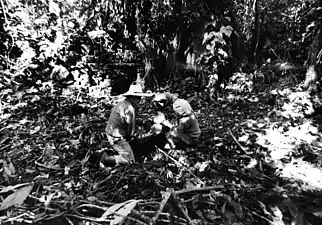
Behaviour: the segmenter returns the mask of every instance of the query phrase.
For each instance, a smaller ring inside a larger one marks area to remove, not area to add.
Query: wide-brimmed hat
[[[141,85],[134,84],[130,86],[128,91],[122,95],[125,96],[130,96],[147,97],[151,97],[155,94],[151,93],[144,93],[142,88]]]

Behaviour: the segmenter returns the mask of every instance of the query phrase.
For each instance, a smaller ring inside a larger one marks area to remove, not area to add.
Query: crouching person
[[[121,101],[112,108],[110,116],[107,123],[106,130],[107,138],[112,147],[119,155],[109,155],[104,151],[102,155],[100,161],[104,166],[110,166],[122,164],[127,164],[135,162],[135,158],[133,150],[130,143],[131,139],[135,138],[135,130],[136,112],[138,109],[138,105],[142,97],[151,97],[153,94],[143,93],[142,87],[138,85],[131,85],[128,92],[124,94],[125,98],[123,101]],[[140,136],[140,138],[143,138],[154,135],[150,132]]]
[[[161,93],[155,96],[153,100],[154,104],[158,110],[163,110],[171,105],[178,119],[178,124],[172,130],[169,134],[169,138],[171,139],[173,143],[172,148],[176,147],[182,147],[186,145],[190,146],[194,146],[198,144],[201,132],[198,121],[194,112],[189,102],[185,100],[180,98],[175,94],[167,92],[165,93]]]
[[[178,118],[178,125],[174,127],[173,131],[170,132],[170,137],[173,141],[175,145],[180,146],[196,146],[198,143],[201,132],[198,121],[195,114],[190,105],[189,102],[183,99],[178,99],[173,105],[173,109],[176,114]]]

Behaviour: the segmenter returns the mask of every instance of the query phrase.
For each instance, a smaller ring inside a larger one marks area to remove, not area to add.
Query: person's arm
[[[190,126],[189,121],[189,117],[182,117],[184,118],[180,118],[178,124],[177,128],[176,126],[176,131],[179,133],[185,133],[186,131],[189,127]]]
[[[124,116],[124,120],[126,125],[128,129],[127,128],[128,132],[128,135],[131,136],[135,133],[135,112],[133,107],[125,109]]]

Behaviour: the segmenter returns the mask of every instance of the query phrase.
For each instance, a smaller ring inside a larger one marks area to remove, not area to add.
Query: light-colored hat
[[[170,100],[174,101],[174,99],[178,98],[178,94],[172,94],[168,92],[164,92],[166,93],[160,93],[156,94],[156,95],[153,100],[153,102],[157,103],[161,106],[164,107],[166,103],[167,102],[172,101]]]
[[[179,99],[175,101],[173,105],[173,110],[180,116],[186,116],[192,113],[192,111],[193,111],[191,106],[188,101],[187,101],[183,99]]]
[[[151,93],[144,93],[142,88],[141,85],[134,84],[130,86],[128,91],[122,95],[125,96],[130,96],[147,97],[151,97],[155,94]]]

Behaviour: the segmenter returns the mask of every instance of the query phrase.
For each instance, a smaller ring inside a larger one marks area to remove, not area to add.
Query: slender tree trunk
[[[259,28],[261,27],[260,20],[260,0],[255,0],[254,3],[254,25],[252,39],[250,52],[249,56],[250,62],[255,63],[256,63],[257,54],[258,48],[261,29]]]
[[[304,84],[304,88],[307,89],[312,90],[316,89],[315,84],[316,86],[316,81],[318,81],[321,77],[320,78],[320,74],[322,71],[322,19],[320,19],[320,26],[315,38],[313,40],[310,50],[308,54],[308,58],[307,62],[308,68],[306,74],[306,78]],[[320,5],[322,8],[322,0],[320,0]]]

